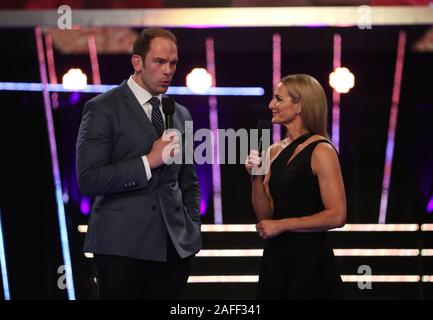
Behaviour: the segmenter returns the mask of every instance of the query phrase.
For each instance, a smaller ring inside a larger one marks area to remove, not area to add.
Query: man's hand
[[[180,151],[180,139],[176,131],[170,131],[168,132],[164,132],[163,136],[154,142],[151,149],[150,153],[146,156],[151,170],[165,164],[170,163],[171,159],[178,155]]]

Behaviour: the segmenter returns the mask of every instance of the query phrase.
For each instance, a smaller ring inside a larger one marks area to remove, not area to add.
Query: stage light
[[[261,257],[263,254],[263,249],[203,249],[196,255],[199,257]]]
[[[187,75],[186,80],[187,87],[193,92],[196,93],[204,93],[211,87],[212,83],[212,76],[208,73],[206,69],[202,68],[195,68]]]
[[[433,224],[422,224],[421,226],[421,230],[424,231],[433,231]]]
[[[188,283],[246,283],[244,282],[250,283],[254,283],[258,282],[258,275],[207,275],[203,276],[190,276],[188,279]]]
[[[198,95],[221,96],[263,96],[265,92],[262,87],[211,87],[204,93],[193,93],[188,87],[175,86],[168,88],[167,94],[172,95]],[[118,85],[95,85],[89,84],[83,89],[65,89],[62,84],[47,84],[46,89],[50,92],[72,92],[95,93],[102,93],[114,88]],[[43,91],[44,87],[43,83],[29,83],[7,82],[0,82],[0,91]]]
[[[427,207],[426,209],[428,213],[432,213],[433,211],[433,195],[428,202]]]
[[[349,92],[350,89],[354,87],[355,82],[355,78],[353,74],[351,73],[349,69],[342,67],[344,68],[336,68],[329,76],[329,83],[331,87],[335,89],[338,93],[345,93]]]
[[[0,272],[3,288],[4,300],[10,300],[11,298],[9,288],[9,282],[7,265],[6,260],[6,255],[4,241],[3,237],[2,220],[2,212],[0,208]]]
[[[419,230],[419,224],[346,224],[343,228],[333,229],[329,230],[332,232],[415,232]],[[203,224],[201,227],[201,232],[251,232],[256,233],[256,224],[221,224],[217,225],[213,224]],[[420,229],[423,231],[433,231],[433,224],[423,224]],[[87,225],[80,225],[77,230],[81,233],[87,233]]]
[[[68,204],[69,200],[69,195],[68,190],[64,190],[63,193],[62,197],[63,199],[64,204]]]
[[[63,87],[66,89],[78,89],[78,90],[86,88],[87,84],[87,76],[79,69],[73,69],[75,68],[71,69],[63,76],[62,81]]]
[[[88,229],[88,226],[86,225],[79,225],[77,228],[80,233],[86,233]]]
[[[433,256],[433,249],[422,249],[421,252],[421,256]]]
[[[207,207],[206,199],[203,197],[202,196],[200,203],[200,213],[201,215],[205,215]]]
[[[367,282],[365,281],[372,282],[419,282],[421,281],[421,277],[417,275],[341,275],[342,281],[345,282]]]
[[[88,198],[82,198],[80,204],[80,209],[83,215],[88,215],[90,211],[91,208],[90,201]]]

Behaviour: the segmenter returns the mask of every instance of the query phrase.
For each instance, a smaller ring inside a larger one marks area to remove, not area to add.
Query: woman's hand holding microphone
[[[245,163],[245,167],[247,171],[251,176],[252,179],[257,176],[263,178],[263,176],[259,171],[260,168],[262,164],[262,158],[258,150],[251,150],[249,155],[247,157]]]

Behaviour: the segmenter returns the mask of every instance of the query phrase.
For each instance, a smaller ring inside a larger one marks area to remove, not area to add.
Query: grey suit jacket
[[[125,81],[121,85],[88,101],[85,106],[79,131],[76,148],[78,185],[83,193],[95,197],[89,221],[83,252],[114,255],[157,261],[166,261],[167,235],[171,237],[174,245],[181,257],[186,257],[198,252],[201,248],[200,217],[199,209],[200,199],[199,183],[195,171],[194,164],[177,164],[165,165],[152,171],[152,177],[148,182],[141,157],[149,153],[153,143],[158,137],[154,127]],[[174,128],[185,133],[185,120],[191,120],[191,115],[186,108],[176,103],[174,117]],[[185,149],[185,138],[183,134],[183,153]]]

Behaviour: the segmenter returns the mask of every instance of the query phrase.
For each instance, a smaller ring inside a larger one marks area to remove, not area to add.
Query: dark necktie
[[[159,137],[160,135],[161,137],[164,131],[164,123],[163,119],[162,114],[159,107],[160,103],[160,100],[156,97],[152,97],[148,102],[152,105],[151,120],[154,127]]]

